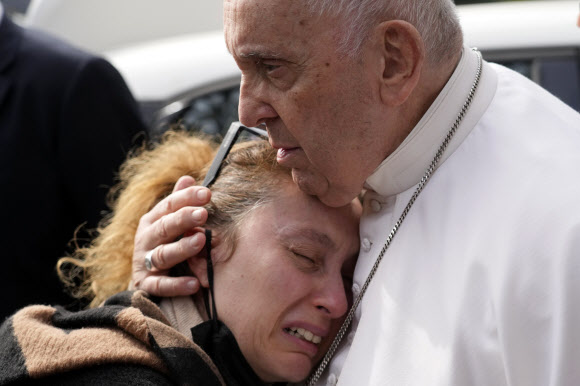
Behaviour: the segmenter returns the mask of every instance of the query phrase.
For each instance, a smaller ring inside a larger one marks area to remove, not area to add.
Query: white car
[[[202,128],[207,134],[217,134],[232,121],[237,120],[237,109],[239,94],[240,72],[226,48],[222,30],[210,32],[178,36],[137,45],[133,47],[105,53],[106,58],[121,72],[134,96],[139,101],[144,115],[154,133],[165,131],[167,126],[179,120],[185,127]]]
[[[132,46],[105,52],[105,56],[119,69],[142,108],[153,133],[161,132],[178,122],[187,128],[198,129],[213,134],[221,132],[232,120],[237,120],[240,74],[233,60],[226,49],[222,31],[217,29],[210,32],[181,34],[177,36],[139,43]],[[580,29],[577,25],[579,7],[578,0],[548,0],[544,1],[512,1],[458,6],[460,18],[468,45],[478,47],[486,60],[506,65],[527,76],[563,100],[575,109],[580,112]],[[211,26],[221,25],[217,10],[212,10],[208,22]],[[172,8],[190,6],[190,1],[172,0]],[[117,4],[115,0],[106,1]],[[51,22],[55,26],[60,23]],[[87,3],[91,0],[81,0]]]
[[[177,122],[189,129],[199,129],[212,135],[223,131],[237,116],[238,89],[240,78],[239,72],[233,60],[227,53],[221,30],[208,33],[181,36],[142,44],[131,48],[109,52],[105,54],[124,76],[135,96],[142,105],[154,133],[161,132]],[[502,63],[529,77],[559,97],[575,109],[580,111],[580,28],[576,25],[579,11],[578,1],[562,0],[552,1],[525,1],[458,6],[461,21],[468,45],[478,47],[487,61]]]

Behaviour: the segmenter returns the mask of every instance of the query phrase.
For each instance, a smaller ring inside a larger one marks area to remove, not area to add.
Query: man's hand
[[[201,207],[210,201],[211,193],[206,187],[195,186],[195,181],[192,177],[184,176],[179,179],[174,188],[173,193],[161,201],[150,211],[141,218],[135,237],[134,251],[132,265],[132,280],[134,288],[143,290],[153,295],[166,297],[191,295],[199,290],[199,281],[194,277],[171,277],[167,276],[172,267],[198,254],[203,248],[205,244],[205,236],[203,231],[192,232],[195,228],[204,225],[207,220],[207,211]],[[153,270],[148,272],[145,265],[145,257],[150,251]],[[181,234],[186,236],[176,241]]]

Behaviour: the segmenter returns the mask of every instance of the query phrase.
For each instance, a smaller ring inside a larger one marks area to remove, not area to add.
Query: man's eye
[[[285,67],[284,65],[277,61],[271,61],[265,60],[267,61],[261,61],[259,64],[263,72],[272,78],[279,78],[283,76],[285,72],[285,70],[284,72]]]
[[[263,67],[267,72],[271,72],[276,70],[276,69],[280,68],[280,65],[270,64],[265,63],[264,62]]]

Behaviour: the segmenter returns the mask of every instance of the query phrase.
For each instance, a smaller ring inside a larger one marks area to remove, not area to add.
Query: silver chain
[[[355,312],[359,305],[370,283],[373,278],[384,255],[415,201],[432,175],[444,152],[460,124],[472,102],[476,90],[480,81],[482,65],[482,58],[480,52],[475,49],[474,50],[478,56],[478,66],[475,78],[467,98],[456,119],[439,148],[434,158],[419,183],[414,193],[407,204],[398,220],[393,227],[370,272],[358,296],[351,307],[347,316],[329,349],[315,373],[308,379],[307,384],[311,386],[317,382],[332,358],[354,317]]]

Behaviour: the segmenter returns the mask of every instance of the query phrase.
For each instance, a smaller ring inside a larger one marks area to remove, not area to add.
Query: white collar
[[[4,15],[4,11],[2,3],[0,1],[0,25],[2,24],[2,20]]]
[[[455,120],[468,95],[476,75],[478,63],[477,54],[468,47],[464,47],[461,59],[449,80],[433,103],[415,127],[398,148],[383,161],[366,181],[365,189],[374,191],[383,196],[395,195],[405,191],[416,185],[422,177]],[[440,160],[439,166],[456,150],[477,123],[487,108],[495,93],[497,85],[497,76],[491,67],[484,61],[480,82],[472,103],[454,136]]]

